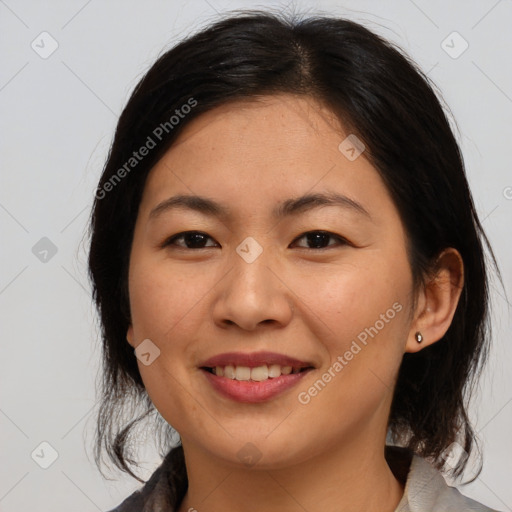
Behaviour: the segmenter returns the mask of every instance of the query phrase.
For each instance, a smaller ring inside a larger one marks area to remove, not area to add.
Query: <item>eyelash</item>
[[[328,245],[327,247],[319,248],[299,247],[302,249],[307,249],[319,251],[323,251],[332,247],[338,246],[353,245],[344,238],[331,232],[322,230],[311,230],[300,235],[293,240],[292,244],[305,237],[312,234],[320,234],[325,235],[338,241],[338,245]],[[195,248],[177,246],[173,243],[177,240],[183,238],[187,235],[197,234],[202,235],[213,240],[210,236],[203,232],[199,231],[186,231],[172,236],[165,240],[161,245],[162,248],[175,245],[178,249],[192,250],[207,249],[215,246],[210,246]]]

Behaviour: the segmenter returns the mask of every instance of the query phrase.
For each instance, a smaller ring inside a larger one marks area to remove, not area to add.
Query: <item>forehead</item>
[[[255,148],[269,151],[276,148],[284,149],[290,145],[300,152],[299,145],[311,150],[312,142],[318,145],[327,133],[337,134],[336,141],[344,134],[343,126],[333,112],[311,97],[286,94],[270,95],[230,102],[215,108],[201,115],[188,124],[174,143],[173,147],[183,146],[183,151],[201,142],[206,146],[202,149],[212,148],[215,143],[234,144],[241,158],[244,153],[243,148],[249,150]],[[337,150],[337,147],[332,148],[331,141],[326,140],[325,149]]]
[[[310,97],[287,95],[276,95],[228,103],[204,113],[186,125],[173,145],[151,171],[146,184],[144,202],[157,203],[173,192],[215,196],[225,202],[239,202],[249,210],[256,211],[264,205],[267,209],[284,198],[303,195],[307,192],[339,192],[353,198],[359,195],[359,202],[364,203],[366,197],[387,196],[387,191],[377,172],[362,153],[357,159],[350,159],[339,149],[349,134],[332,111]],[[380,197],[388,201],[390,197]]]

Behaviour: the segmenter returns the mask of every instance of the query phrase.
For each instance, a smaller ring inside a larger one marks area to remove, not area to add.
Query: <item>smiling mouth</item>
[[[263,365],[252,367],[237,365],[232,365],[209,367],[201,367],[201,369],[210,373],[218,377],[224,377],[230,380],[260,382],[278,378],[282,376],[292,375],[302,373],[313,369],[313,366],[301,367],[294,367],[275,364]]]
[[[312,371],[316,369],[315,363],[311,360],[303,360],[287,355],[269,351],[261,351],[249,353],[239,352],[220,353],[198,364],[198,369],[212,388],[225,398],[243,403],[262,403],[274,399],[294,387]]]

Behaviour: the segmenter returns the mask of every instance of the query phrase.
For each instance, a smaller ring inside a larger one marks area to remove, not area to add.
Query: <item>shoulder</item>
[[[174,500],[170,490],[169,477],[172,470],[172,463],[176,455],[176,450],[171,451],[142,487],[134,492],[115,508],[107,512],[137,512],[170,511],[174,510]]]
[[[460,512],[498,512],[486,506],[463,495],[457,488],[449,486],[440,472],[436,469],[426,460],[416,455],[413,455],[405,486],[404,495],[395,512],[452,512],[456,510]]]
[[[120,504],[116,507],[108,512],[142,512],[143,510],[147,510],[147,504],[149,500],[154,501],[157,493],[161,494],[161,489],[158,493],[158,485],[162,478],[162,467],[160,466],[151,476],[149,480],[139,489],[134,492],[129,496]],[[162,496],[157,497],[161,500]]]

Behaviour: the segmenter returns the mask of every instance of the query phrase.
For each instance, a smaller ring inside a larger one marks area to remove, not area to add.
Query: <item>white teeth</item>
[[[235,367],[231,365],[229,365],[224,368],[224,376],[230,379],[235,379]]]
[[[257,367],[251,369],[251,380],[256,381],[262,381],[268,379],[269,375],[268,367],[266,365]]]
[[[276,364],[275,364],[268,366],[268,377],[272,378],[279,377],[281,374],[281,366]]]
[[[272,378],[276,378],[282,375],[296,374],[300,372],[299,368],[294,369],[290,366],[281,366],[277,364],[270,365],[264,365],[252,368],[243,366],[228,365],[224,367],[220,366],[214,367],[212,370],[215,375],[219,376],[223,376],[232,380],[245,381],[251,380],[260,382]]]
[[[239,366],[237,366],[235,370],[235,379],[239,381],[245,381],[250,380],[251,376],[251,369],[247,367]]]

